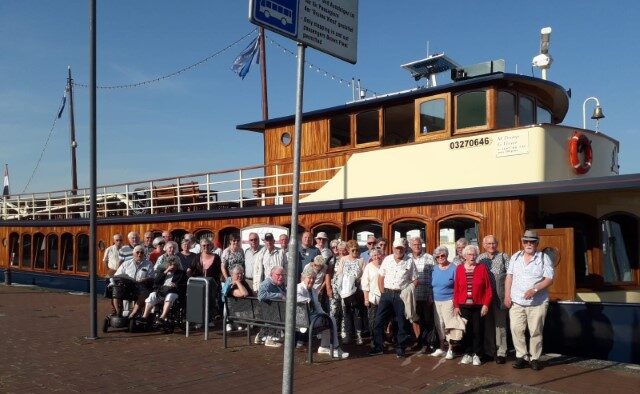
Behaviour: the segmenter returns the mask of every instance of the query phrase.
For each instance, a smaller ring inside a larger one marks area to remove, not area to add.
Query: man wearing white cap
[[[328,244],[328,238],[326,233],[324,232],[318,232],[318,233],[315,238],[316,243],[315,247],[319,250],[321,255],[325,258],[325,260],[329,259],[333,254]]]
[[[416,285],[418,276],[414,262],[411,258],[405,256],[405,247],[402,239],[396,239],[393,244],[393,254],[386,257],[381,264],[378,274],[378,286],[382,293],[375,320],[374,331],[373,347],[369,354],[373,356],[383,354],[383,331],[391,317],[394,317],[398,327],[396,347],[396,357],[404,358],[406,345],[410,337],[408,323],[405,313],[405,305],[401,297],[401,291],[411,284]]]
[[[537,251],[539,238],[537,232],[530,230],[526,230],[522,238],[523,249],[512,256],[509,263],[505,284],[505,306],[510,309],[509,313],[512,338],[516,352],[516,361],[512,366],[517,369],[526,368],[525,356],[527,352],[527,346],[525,332],[528,327],[530,335],[529,345],[530,361],[531,368],[535,370],[543,369],[539,359],[542,353],[543,333],[544,322],[548,306],[548,287],[552,285],[554,273],[553,265],[550,259],[542,252]]]

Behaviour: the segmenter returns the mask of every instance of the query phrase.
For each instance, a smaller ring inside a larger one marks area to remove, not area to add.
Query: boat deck
[[[211,391],[239,389],[243,392],[281,392],[282,350],[246,344],[243,335],[231,336],[229,349],[223,349],[220,329],[214,329],[208,342],[203,341],[203,332],[196,332],[188,339],[178,330],[172,335],[157,333],[131,333],[113,330],[96,340],[88,340],[83,337],[89,332],[88,313],[89,297],[85,294],[76,295],[33,287],[0,285],[0,320],[3,333],[2,347],[3,355],[0,359],[0,392],[106,392],[174,390],[181,391],[205,390]],[[353,356],[345,361],[331,361],[327,356],[316,356],[312,366],[304,364],[305,350],[295,351],[295,391],[309,393],[370,391],[375,392],[427,392],[450,393],[485,391],[514,392],[636,392],[640,384],[640,366],[601,361],[559,357],[550,358],[548,367],[541,371],[515,370],[509,365],[497,365],[493,362],[477,367],[459,364],[460,358],[449,361],[415,354],[403,360],[397,360],[393,354],[366,358],[366,346],[346,348]],[[109,308],[107,300],[99,299],[99,324]]]

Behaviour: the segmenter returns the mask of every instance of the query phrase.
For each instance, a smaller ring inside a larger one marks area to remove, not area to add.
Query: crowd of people
[[[349,355],[341,345],[363,345],[371,337],[369,355],[383,355],[386,345],[393,345],[397,358],[404,358],[407,349],[450,360],[460,356],[460,363],[478,366],[488,359],[504,365],[507,354],[507,325],[508,320],[516,357],[513,367],[519,369],[529,366],[535,370],[541,369],[543,324],[548,306],[548,288],[553,282],[553,265],[548,256],[538,250],[539,237],[535,231],[527,230],[522,237],[522,249],[511,256],[499,250],[497,238],[490,234],[482,239],[482,249],[463,238],[456,241],[456,255],[450,259],[448,247],[442,245],[435,248],[432,255],[425,251],[426,241],[418,237],[394,239],[390,255],[385,255],[388,239],[369,236],[363,253],[357,241],[329,240],[326,233],[303,233],[299,247],[296,273],[300,280],[295,290],[299,301],[310,302],[314,313],[329,313],[336,336],[323,332],[318,353],[329,353],[330,345],[335,348],[333,357],[345,359]],[[214,247],[212,240],[203,237],[197,244],[193,234],[186,234],[178,245],[167,231],[155,239],[151,233],[145,233],[142,244],[136,232],[130,232],[126,246],[120,233],[113,236],[114,244],[104,251],[104,261],[111,277],[127,277],[137,283],[136,294],[131,315],[139,313],[147,319],[153,306],[163,304],[160,319],[166,319],[169,307],[182,296],[188,276],[212,277],[215,289],[212,314],[221,314],[224,297],[244,297],[256,295],[262,301],[285,298],[287,264],[293,259],[288,249],[289,239],[286,234],[280,235],[277,248],[274,235],[266,232],[262,238],[254,231],[248,235],[249,247],[243,250],[240,237],[233,235],[224,249]],[[255,343],[271,347],[281,347],[282,333],[272,329],[261,329],[255,338]],[[113,300],[113,313],[122,314],[121,301]],[[301,336],[296,346],[305,346]]]

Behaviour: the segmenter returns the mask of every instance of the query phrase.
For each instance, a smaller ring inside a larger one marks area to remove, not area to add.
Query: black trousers
[[[465,333],[463,338],[464,350],[465,354],[475,354],[479,356],[482,355],[482,347],[484,336],[484,317],[481,317],[481,305],[460,305],[460,311],[463,318],[467,319]]]

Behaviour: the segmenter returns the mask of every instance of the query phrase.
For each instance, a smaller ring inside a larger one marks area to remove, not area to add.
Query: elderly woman
[[[240,239],[236,234],[231,234],[229,238],[229,246],[223,251],[221,256],[222,262],[222,274],[225,281],[229,276],[229,270],[232,266],[236,265],[240,265],[244,267],[244,252],[241,247]]]
[[[308,265],[303,271],[301,275],[301,281],[297,286],[297,298],[298,302],[310,302],[312,305],[311,310],[317,313],[325,313],[318,300],[317,292],[314,288],[314,284],[317,275],[314,269]],[[318,350],[318,354],[331,354],[330,344],[332,343],[335,347],[332,357],[337,358],[347,358],[350,354],[343,351],[339,346],[336,323],[334,319],[330,317],[333,328],[333,338],[330,338],[330,330],[324,330],[321,334],[321,344]],[[313,314],[309,317],[313,317]]]
[[[244,268],[238,264],[231,267],[231,274],[222,285],[221,292],[221,296],[224,301],[227,297],[242,298],[254,295],[251,288],[244,278]],[[227,324],[225,328],[227,332],[235,329],[242,330],[243,326],[236,325],[235,327],[231,324]]]
[[[197,256],[196,253],[191,252],[190,249],[192,248],[191,239],[186,237],[181,241],[181,250],[178,254],[181,261],[182,266],[185,271],[192,265],[195,258]]]
[[[331,293],[329,294],[330,304],[330,315],[336,322],[342,333],[344,333],[343,305],[338,286],[338,278],[335,274],[335,269],[341,258],[348,255],[346,242],[342,241],[339,241],[336,246],[336,252],[332,258],[332,262],[329,266],[329,272],[331,287]]]
[[[164,254],[164,250],[163,250],[166,243],[164,239],[161,237],[157,237],[153,240],[152,244],[154,248],[154,249],[149,255],[149,261],[154,264],[156,263],[159,257],[163,254]]]
[[[378,283],[378,273],[383,257],[382,251],[378,249],[372,249],[369,254],[369,263],[365,266],[362,277],[361,284],[364,295],[364,304],[367,309],[367,314],[370,332],[374,333],[374,326],[377,309],[380,300],[381,294]]]
[[[210,309],[211,317],[221,313],[222,304],[220,296],[218,297],[220,287],[221,269],[221,262],[220,257],[212,252],[212,241],[203,237],[200,241],[201,252],[195,256],[191,266],[187,270],[188,277],[208,277],[212,278],[211,286],[213,287],[212,292],[213,296],[210,300]]]
[[[347,244],[348,255],[341,258],[335,268],[335,274],[339,290],[339,294],[343,301],[345,329],[346,335],[344,343],[349,343],[355,332],[356,342],[359,346],[363,343],[362,332],[361,301],[363,297],[360,288],[360,279],[362,275],[364,267],[363,260],[359,258],[359,246],[355,240],[349,240]]]
[[[327,274],[328,269],[325,258],[321,255],[314,257],[313,261],[305,266],[303,270],[308,267],[313,269],[316,275],[313,287],[318,294],[318,298],[320,302],[324,309],[328,309],[329,299],[327,295],[329,290],[331,287],[330,278]]]
[[[436,357],[445,356],[446,359],[453,359],[453,352],[451,344],[447,340],[445,333],[445,322],[449,321],[453,316],[453,300],[454,282],[456,266],[448,261],[448,251],[447,247],[441,245],[434,249],[433,256],[437,265],[433,269],[431,281],[433,290],[434,304],[434,316],[435,324],[440,342],[442,346],[429,355]]]
[[[178,251],[178,244],[173,241],[167,241],[163,249],[165,253],[159,257],[154,266],[156,273],[164,271],[167,265],[166,263],[166,259],[171,256],[177,256]]]
[[[490,279],[486,266],[477,262],[479,251],[478,247],[474,245],[467,245],[461,252],[465,262],[457,266],[455,275],[453,300],[454,308],[454,314],[460,315],[467,320],[464,337],[465,353],[461,361],[462,365],[472,363],[476,366],[482,365],[479,356],[482,352],[484,317],[488,312],[492,297],[492,291]]]
[[[164,301],[162,312],[159,318],[162,321],[166,320],[171,306],[180,296],[184,296],[187,279],[186,274],[182,267],[179,257],[173,255],[165,258],[165,270],[156,274],[154,282],[154,291],[146,298],[143,319],[148,318],[154,306]]]

